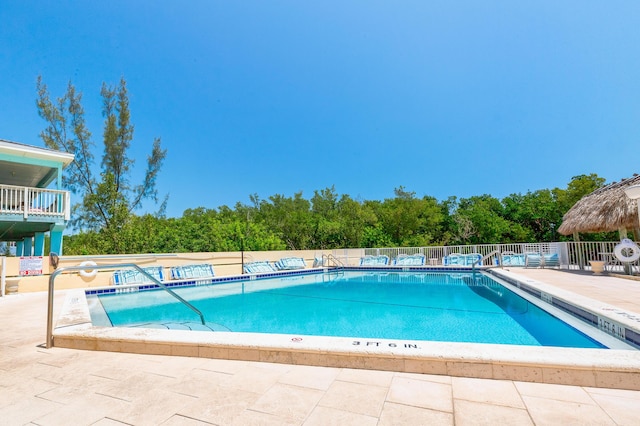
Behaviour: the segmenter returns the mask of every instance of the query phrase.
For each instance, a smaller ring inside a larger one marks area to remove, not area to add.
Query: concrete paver
[[[529,413],[524,409],[509,407],[498,405],[456,399],[454,403],[455,411],[455,422],[456,426],[479,425],[485,425],[489,426],[500,425],[533,425],[535,424],[530,417]],[[564,423],[554,423],[558,425]]]
[[[590,404],[555,400],[547,398],[543,398],[527,396],[523,396],[523,399],[530,415],[536,425],[556,425],[560,424],[565,425],[614,425],[616,424],[610,416],[594,401]]]
[[[405,425],[419,425],[442,426],[449,426],[454,424],[454,419],[452,413],[434,410],[389,402],[384,403],[383,411],[380,416],[378,426]]]
[[[640,392],[623,390],[403,373],[182,357],[84,351],[59,348],[44,349],[46,317],[46,293],[26,293],[0,298],[0,423],[8,425],[90,425],[112,426],[125,424],[204,425],[216,424],[225,425],[373,425],[416,424],[452,425],[481,424],[596,424],[629,425],[640,424]],[[616,300],[625,300],[633,312],[640,312],[640,297],[625,295],[627,290],[640,295],[640,283],[603,276],[576,276],[559,271],[527,270],[522,274],[537,280],[551,283],[572,291],[615,305]],[[56,294],[56,308],[62,305],[63,291]]]
[[[387,400],[396,403],[446,412],[453,412],[452,399],[452,389],[451,385],[427,381],[398,377],[393,380],[389,390]]]
[[[380,415],[388,390],[386,387],[373,386],[347,382],[335,381],[319,402],[320,406],[333,408],[365,415],[377,417]]]
[[[509,381],[491,380],[487,380],[471,378],[466,378],[452,377],[453,398],[464,400],[516,408],[525,408],[521,397],[513,383]]]

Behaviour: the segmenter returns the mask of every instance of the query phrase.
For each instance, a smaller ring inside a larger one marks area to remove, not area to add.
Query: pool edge
[[[84,290],[75,290],[68,295],[54,332],[54,346],[74,349],[223,359],[331,367],[364,369],[543,383],[636,390],[640,390],[640,351],[631,350],[558,348],[487,344],[411,341],[314,336],[301,336],[249,333],[218,333],[191,331],[101,327],[91,325]]]

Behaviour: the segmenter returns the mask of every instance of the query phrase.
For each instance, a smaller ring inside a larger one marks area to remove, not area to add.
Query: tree
[[[313,229],[310,209],[311,205],[310,202],[302,197],[302,191],[294,194],[293,198],[278,194],[270,196],[268,201],[264,200],[260,202],[260,212],[263,219],[268,228],[274,230],[277,234],[281,241],[286,243],[287,249],[294,250],[302,250],[314,248],[311,243],[312,238],[311,234]]]
[[[568,184],[566,190],[560,190],[556,189],[558,202],[563,213],[564,214],[578,201],[583,197],[604,186],[605,182],[604,178],[600,177],[596,174],[593,173],[588,175],[582,175],[574,176]]]
[[[547,189],[531,192],[530,190],[526,195],[518,194],[512,194],[506,197],[502,201],[505,212],[505,217],[513,223],[513,226],[519,225],[528,231],[524,236],[524,240],[517,240],[513,242],[530,241],[530,242],[539,241],[551,241],[555,239],[554,230],[561,221],[562,216],[559,210],[555,192]]]
[[[460,242],[467,244],[496,243],[508,241],[507,237],[511,231],[512,224],[504,218],[504,210],[502,205],[499,200],[487,194],[479,196],[473,196],[469,198],[460,200],[453,218],[459,226],[458,236],[464,239]]]
[[[443,219],[442,209],[435,198],[426,196],[421,199],[415,197],[415,192],[407,191],[401,186],[394,190],[395,198],[385,200],[380,208],[379,216],[384,233],[390,236],[395,245],[403,247],[430,245],[434,239],[435,234],[440,232],[439,227]]]
[[[341,213],[338,209],[338,196],[335,190],[334,186],[318,191],[314,191],[314,195],[311,199],[311,211],[313,232],[312,237],[312,246],[323,249],[332,248],[345,247],[345,233],[341,221]]]
[[[135,210],[141,207],[142,201],[150,199],[157,203],[156,179],[166,156],[166,150],[162,150],[160,139],[155,138],[151,153],[147,158],[147,166],[143,182],[133,186],[130,181],[130,172],[135,160],[127,155],[133,139],[134,127],[130,121],[129,103],[126,82],[123,77],[116,88],[103,83],[102,90],[104,125],[103,137],[104,151],[98,176],[94,166],[93,144],[90,133],[85,124],[81,95],[69,81],[66,93],[54,103],[50,99],[47,87],[39,76],[37,82],[37,105],[39,116],[46,121],[47,127],[39,134],[48,148],[65,151],[74,154],[74,161],[65,171],[62,184],[74,193],[80,195],[81,202],[74,204],[72,224],[75,228],[99,232],[108,241],[105,252],[120,253],[127,251],[118,235],[125,226]],[[161,216],[166,202],[166,197],[159,210]]]

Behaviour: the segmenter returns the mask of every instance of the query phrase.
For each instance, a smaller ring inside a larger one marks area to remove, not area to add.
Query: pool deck
[[[56,347],[44,349],[46,321],[46,293],[25,293],[0,298],[0,417],[2,424],[75,425],[157,424],[172,425],[270,425],[331,425],[452,424],[458,425],[497,424],[580,424],[625,425],[640,424],[640,391],[526,382],[515,380],[497,380],[400,372],[188,357],[77,350]],[[565,271],[515,268],[509,272],[623,309],[640,315],[640,281]],[[67,290],[55,294],[55,318],[61,309]]]

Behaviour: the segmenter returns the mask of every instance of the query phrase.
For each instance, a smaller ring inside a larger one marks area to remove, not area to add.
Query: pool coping
[[[586,349],[465,343],[414,341],[272,334],[223,332],[211,332],[92,326],[85,290],[72,290],[67,296],[54,331],[54,346],[77,349],[255,361],[333,367],[355,368],[455,376],[623,389],[640,390],[640,350]],[[514,286],[540,292],[547,299],[561,301],[571,300],[571,304],[589,312],[597,312],[599,319],[634,329],[636,315],[558,288],[551,285],[519,276],[507,270],[490,272]],[[607,331],[604,324],[598,327]]]

